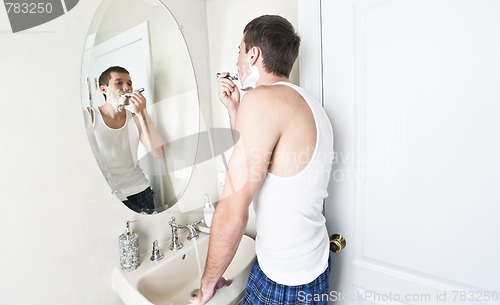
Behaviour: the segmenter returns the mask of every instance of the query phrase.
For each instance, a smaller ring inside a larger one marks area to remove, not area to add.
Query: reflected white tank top
[[[150,185],[142,170],[136,162],[136,158],[138,143],[138,131],[135,123],[131,122],[132,118],[131,114],[127,110],[126,117],[126,122],[123,127],[116,129],[111,128],[107,126],[98,108],[93,108],[95,116],[94,121],[94,129],[96,141],[102,158],[111,176],[106,179],[113,179],[112,185],[116,185],[120,191],[118,194],[121,201],[126,200],[127,196],[136,194],[146,189]],[[132,133],[136,133],[135,137]]]
[[[268,172],[260,189],[254,199],[254,207],[256,214],[256,251],[260,266],[264,273],[272,280],[281,284],[292,286],[310,283],[326,270],[328,264],[329,250],[329,240],[324,217],[322,213],[323,207],[323,200],[328,196],[327,188],[331,172],[334,153],[333,146],[334,141],[332,126],[322,106],[315,100],[306,94],[303,89],[287,82],[278,82],[294,89],[302,96],[309,106],[313,114],[317,133],[315,150],[309,163],[303,170],[293,176],[287,177],[280,177]]]

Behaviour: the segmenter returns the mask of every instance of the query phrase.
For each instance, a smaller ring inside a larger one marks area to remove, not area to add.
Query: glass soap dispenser
[[[214,211],[215,210],[213,205],[208,194],[205,194],[205,202],[203,212],[205,224],[209,229],[211,227],[212,219]]]
[[[139,238],[138,233],[130,231],[130,223],[136,221],[125,221],[126,225],[126,231],[122,234],[119,237],[120,264],[122,270],[128,272],[132,271],[138,268],[140,264],[139,257]]]

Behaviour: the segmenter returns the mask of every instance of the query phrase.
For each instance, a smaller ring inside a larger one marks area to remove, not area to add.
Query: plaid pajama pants
[[[242,305],[324,305],[328,304],[330,264],[329,262],[327,269],[313,281],[307,284],[295,286],[288,286],[277,283],[267,277],[260,268],[257,259],[251,270]]]
[[[155,205],[154,207],[154,202],[152,190],[149,186],[143,191],[137,194],[133,195],[127,197],[127,200],[123,201],[125,205],[134,211],[138,213],[143,213],[152,214],[154,211]]]

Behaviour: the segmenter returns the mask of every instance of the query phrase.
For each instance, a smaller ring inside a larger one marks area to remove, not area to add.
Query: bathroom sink
[[[181,250],[173,251],[168,249],[169,243],[160,246],[165,256],[160,262],[152,262],[150,258],[151,252],[141,256],[141,263],[137,270],[130,272],[123,272],[119,266],[113,271],[112,287],[126,305],[183,305],[190,304],[189,300],[192,292],[199,288],[200,278],[204,268],[208,248],[209,234],[200,233],[196,241],[186,241],[187,233],[180,234],[180,239],[184,246]],[[255,258],[255,241],[247,236],[243,236],[236,255],[223,276],[227,279],[234,279],[232,284],[219,290],[215,296],[208,304],[213,305],[221,305],[238,304],[243,296],[249,273]]]

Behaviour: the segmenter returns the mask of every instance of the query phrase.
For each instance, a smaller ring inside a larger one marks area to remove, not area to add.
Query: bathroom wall
[[[111,272],[118,264],[118,236],[122,233],[125,219],[139,219],[134,226],[141,234],[141,247],[144,252],[154,239],[165,240],[170,236],[168,220],[176,211],[153,216],[140,216],[129,211],[113,196],[96,163],[85,133],[80,98],[80,70],[85,40],[93,17],[101,1],[97,0],[80,1],[69,13],[50,22],[26,31],[12,34],[5,10],[0,9],[0,73],[2,112],[0,123],[0,134],[3,141],[1,153],[0,178],[2,205],[0,216],[0,305],[41,305],[96,304],[117,305],[122,304],[111,289]],[[205,0],[165,1],[183,27],[191,53],[194,58],[198,80],[208,77],[208,65]],[[191,203],[199,199],[201,208],[204,192],[216,193],[212,164],[200,164],[194,171],[192,182],[182,200]],[[198,86],[201,99],[202,125],[210,126],[209,84],[199,81]],[[202,215],[194,212],[181,216],[186,221]]]

